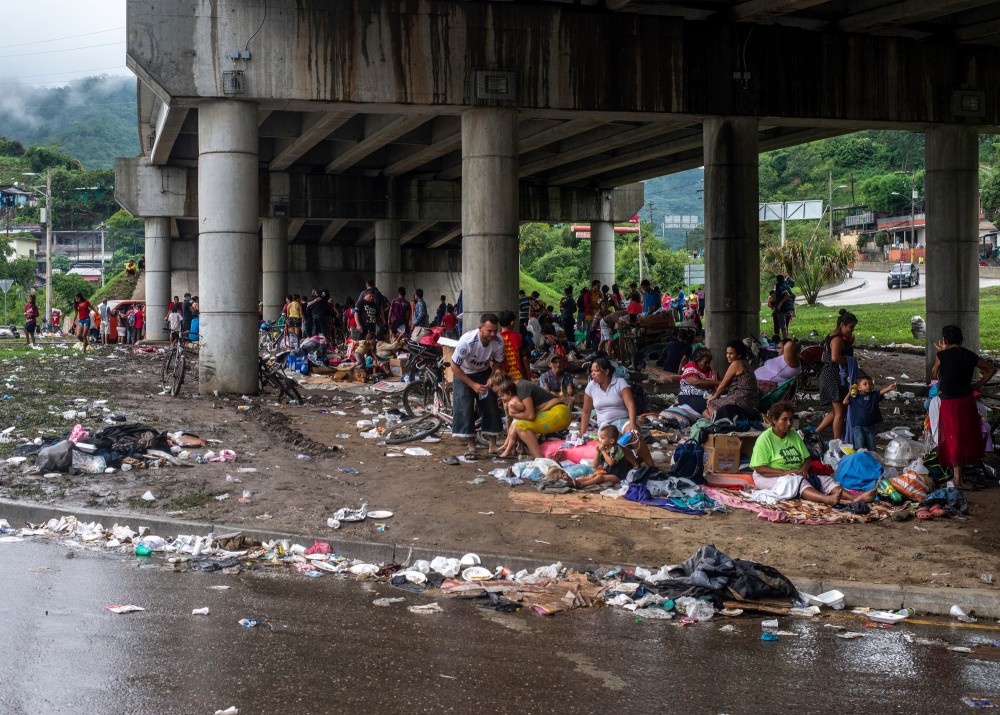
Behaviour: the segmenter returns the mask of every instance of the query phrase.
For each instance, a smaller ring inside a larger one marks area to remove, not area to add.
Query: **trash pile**
[[[207,440],[191,433],[180,431],[168,433],[141,423],[127,423],[124,418],[109,418],[113,425],[91,434],[77,422],[65,439],[48,444],[41,438],[19,440],[6,462],[12,466],[22,466],[34,455],[35,465],[26,468],[26,473],[52,475],[63,473],[76,474],[98,474],[137,469],[156,469],[164,465],[190,467],[195,463],[218,462],[235,462],[238,456],[231,450],[192,452],[211,443],[221,444],[220,440]],[[86,413],[75,413],[73,417],[85,417]]]

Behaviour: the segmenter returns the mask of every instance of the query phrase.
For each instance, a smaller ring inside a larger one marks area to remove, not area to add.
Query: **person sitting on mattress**
[[[767,416],[771,426],[758,437],[752,453],[750,465],[753,469],[753,479],[756,489],[765,492],[769,498],[764,501],[799,498],[831,505],[844,501],[874,501],[875,490],[852,495],[827,475],[809,475],[809,452],[801,437],[792,427],[794,418],[794,406],[789,402],[778,402],[769,409]]]

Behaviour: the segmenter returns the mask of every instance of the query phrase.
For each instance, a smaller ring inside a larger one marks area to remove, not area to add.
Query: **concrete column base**
[[[478,325],[483,313],[518,309],[519,261],[518,227],[519,221],[517,111],[513,109],[477,108],[466,110],[462,116],[462,216],[463,328],[468,330]]]
[[[263,279],[262,284],[262,298],[265,320],[274,321],[280,316],[288,290],[288,220],[283,218],[268,218],[263,221],[262,264]]]
[[[375,221],[375,279],[376,285],[382,293],[390,299],[396,296],[398,289],[401,285],[400,221],[393,219]]]
[[[598,280],[603,285],[611,286],[616,282],[615,253],[615,243],[614,224],[609,221],[593,221],[591,225],[591,280]]]
[[[258,155],[257,108],[255,103],[230,100],[210,100],[199,104],[199,252],[200,332],[202,336],[199,364],[200,391],[252,394],[258,393],[258,370],[257,287],[260,283],[260,241],[258,231]]]
[[[725,344],[732,340],[740,340],[760,333],[760,260],[758,210],[758,155],[757,122],[754,118],[732,117],[714,117],[706,120],[703,126],[705,160],[706,344],[713,352],[713,367],[720,372],[725,370]]]
[[[925,130],[926,259],[927,349],[926,373],[928,381],[936,354],[934,343],[940,339],[942,326],[953,324],[962,328],[966,347],[976,352],[979,346],[979,276],[978,131],[970,127],[937,127]]]
[[[171,299],[171,251],[170,218],[145,218],[145,267],[144,271],[147,330],[147,337],[152,340],[162,339],[160,328],[167,313],[167,307]]]

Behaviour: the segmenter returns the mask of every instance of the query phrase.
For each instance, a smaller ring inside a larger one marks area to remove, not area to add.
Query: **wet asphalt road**
[[[732,620],[736,633],[720,633],[721,621],[680,628],[668,621],[636,621],[632,615],[608,608],[581,610],[544,619],[528,614],[496,614],[463,601],[442,600],[443,615],[413,615],[404,606],[430,601],[385,585],[341,581],[335,575],[312,580],[290,572],[226,574],[177,573],[139,566],[139,559],[69,548],[62,543],[26,542],[0,545],[0,713],[209,713],[235,704],[241,713],[438,712],[601,713],[954,713],[972,711],[959,700],[968,694],[1000,700],[1000,663],[906,642],[906,633],[962,645],[1000,640],[997,628],[904,625],[846,642],[816,621],[781,618],[781,627],[801,634],[772,643],[760,642],[760,618]],[[148,611],[116,616],[104,606],[132,602]],[[403,596],[407,602],[376,609],[371,602],[378,596]],[[259,618],[262,626],[245,630],[236,622],[243,617]],[[190,616],[192,608],[210,606],[209,617]],[[861,630],[861,620],[843,615],[840,621]],[[211,590],[211,585],[230,585],[230,590]]]

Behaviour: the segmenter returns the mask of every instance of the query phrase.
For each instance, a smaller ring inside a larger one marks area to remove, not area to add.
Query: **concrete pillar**
[[[145,219],[145,267],[144,271],[147,330],[147,339],[157,341],[166,339],[166,334],[160,330],[167,312],[167,306],[171,299],[171,242],[169,218],[156,217]]]
[[[978,195],[978,131],[971,127],[949,126],[929,128],[925,132],[926,257],[926,300],[927,308],[926,333],[928,381],[935,354],[933,343],[940,339],[942,326],[956,324],[962,329],[965,346],[974,351],[979,347],[979,273],[978,262],[979,222]]]
[[[462,116],[462,229],[463,329],[468,330],[478,325],[481,314],[507,309],[518,312],[517,294],[519,281],[519,244],[518,239],[519,211],[517,110],[505,108],[477,108],[466,110]]]
[[[592,221],[591,226],[591,280],[599,280],[601,284],[610,286],[615,283],[615,243],[614,224],[609,221]]]
[[[200,332],[203,336],[199,362],[200,391],[254,394],[258,391],[257,362],[257,289],[260,279],[257,107],[255,103],[230,100],[211,100],[199,104],[199,157],[198,164]]]
[[[375,279],[376,285],[382,293],[390,299],[396,296],[401,283],[400,222],[394,218],[375,221]]]
[[[760,271],[758,217],[758,153],[757,122],[754,118],[714,117],[706,120],[703,126],[704,152],[706,276],[706,343],[713,353],[713,366],[720,374],[726,370],[725,343],[760,333]]]
[[[263,274],[262,289],[262,301],[264,305],[264,316],[267,321],[274,321],[280,315],[288,289],[288,221],[284,218],[268,218],[263,220],[262,267]]]

